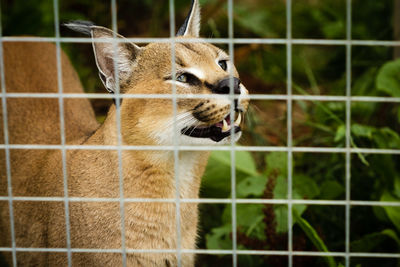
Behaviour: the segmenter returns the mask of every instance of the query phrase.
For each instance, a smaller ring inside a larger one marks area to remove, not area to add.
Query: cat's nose
[[[213,92],[217,94],[229,94],[230,92],[231,80],[232,78],[232,82],[233,90],[234,94],[240,94],[240,83],[241,83],[240,79],[239,79],[235,77],[231,78],[226,78],[218,82],[218,84],[213,88]]]

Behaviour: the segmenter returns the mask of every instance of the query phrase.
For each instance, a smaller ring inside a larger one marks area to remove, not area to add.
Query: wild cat
[[[139,47],[106,28],[87,23],[68,23],[67,27],[92,35],[96,62],[101,80],[108,91],[115,92],[119,89],[121,94],[171,94],[175,86],[177,94],[204,94],[204,98],[177,98],[176,124],[174,128],[173,100],[169,99],[124,98],[119,106],[121,138],[120,143],[117,132],[117,107],[113,103],[103,124],[98,125],[88,99],[64,99],[65,139],[66,144],[115,146],[120,145],[173,145],[174,135],[179,136],[179,145],[202,145],[227,144],[240,138],[242,118],[248,107],[247,90],[240,80],[235,67],[225,52],[207,42],[184,42],[185,39],[199,38],[200,10],[198,1],[194,0],[187,18],[178,32],[174,48],[174,73],[171,67],[171,43],[151,43],[143,47]],[[177,249],[176,207],[174,203],[146,202],[125,202],[121,209],[119,201],[104,202],[96,201],[69,201],[70,247],[78,248],[122,249],[121,210],[124,210],[125,249]],[[48,43],[9,42],[4,44],[4,51],[6,86],[8,92],[57,92],[56,46]],[[117,150],[86,149],[66,151],[66,168],[69,197],[118,199],[120,195],[119,180],[119,158]],[[173,151],[145,151],[122,150],[123,194],[124,198],[143,198],[174,199],[176,195]],[[65,209],[62,201],[42,202],[38,201],[13,201],[16,247],[53,248],[67,248]],[[9,140],[13,144],[60,144],[59,102],[56,98],[13,98],[7,100]],[[62,156],[59,150],[14,150],[10,152],[13,196],[64,196],[63,185]],[[201,178],[208,159],[209,151],[179,151],[179,194],[181,198],[198,198]],[[196,243],[198,212],[196,203],[180,203],[181,249],[195,249]],[[66,266],[67,254],[63,252],[17,252],[17,261],[19,266]],[[122,253],[109,253],[72,252],[72,266],[122,266]],[[128,266],[177,266],[177,253],[127,253],[126,260]],[[79,79],[65,54],[62,53],[62,85],[65,93],[83,93]],[[9,211],[6,205],[1,205],[0,235],[4,237],[1,246],[10,246]],[[193,254],[182,253],[182,266],[193,266],[195,259]],[[1,184],[6,182],[5,156],[0,154]],[[238,98],[234,102],[229,99],[230,85]],[[231,104],[236,113],[235,118],[230,118]],[[7,261],[12,265],[11,254],[5,254]],[[120,42],[111,42],[116,37]],[[206,97],[216,95],[221,97]]]

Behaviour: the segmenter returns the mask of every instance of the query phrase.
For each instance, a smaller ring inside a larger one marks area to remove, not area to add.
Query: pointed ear
[[[200,27],[200,7],[198,1],[200,0],[192,0],[192,3],[190,11],[184,22],[184,23],[180,28],[177,34],[177,36],[199,37]]]
[[[124,37],[106,28],[94,25],[92,22],[84,21],[73,21],[62,25],[74,30],[92,36],[92,42],[97,66],[99,71],[99,75],[104,85],[109,92],[116,92],[117,83],[115,82],[117,73],[115,66],[117,67],[120,89],[124,86],[132,75],[133,66],[137,57],[141,50],[141,48],[132,43],[127,41]],[[122,40],[123,42],[113,42],[114,36],[117,40]],[[95,40],[98,38],[103,39],[104,42]]]
[[[119,84],[121,89],[129,80],[132,74],[134,64],[137,57],[140,52],[141,48],[132,43],[127,41],[124,37],[106,28],[98,26],[92,26],[91,29],[92,42],[97,66],[98,68],[100,77],[104,85],[108,91],[113,92],[117,91],[116,77],[118,71]],[[113,42],[114,35],[118,39],[125,42]],[[97,41],[96,38],[104,39],[106,42]],[[115,69],[116,66],[117,72]]]

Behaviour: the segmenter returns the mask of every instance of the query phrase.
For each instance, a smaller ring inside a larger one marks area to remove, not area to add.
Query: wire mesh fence
[[[227,0],[228,34],[227,38],[203,38],[201,42],[227,45],[230,57],[230,61],[234,62],[235,45],[245,44],[284,45],[286,49],[286,94],[249,94],[249,100],[274,100],[285,101],[287,114],[286,123],[287,134],[285,146],[237,146],[232,139],[231,144],[224,146],[188,146],[179,144],[179,136],[174,135],[173,146],[134,146],[124,145],[122,141],[119,107],[122,99],[171,99],[174,107],[174,124],[176,128],[177,99],[202,99],[205,95],[188,95],[177,94],[175,85],[171,94],[121,94],[117,92],[113,95],[108,94],[90,93],[81,94],[65,93],[63,89],[61,57],[61,45],[65,43],[92,43],[91,38],[64,37],[60,36],[59,1],[53,0],[55,37],[17,37],[3,36],[0,24],[0,55],[2,108],[4,131],[4,143],[0,145],[0,149],[4,150],[6,162],[7,196],[0,196],[0,201],[8,201],[11,241],[11,247],[0,247],[0,251],[11,252],[14,266],[18,265],[17,252],[58,252],[67,254],[68,266],[72,266],[72,253],[120,253],[122,257],[122,265],[127,267],[127,253],[175,253],[180,267],[183,253],[232,255],[232,266],[238,266],[238,256],[243,255],[286,256],[288,261],[288,266],[293,266],[293,258],[299,256],[322,257],[335,257],[344,259],[344,266],[352,266],[351,258],[400,258],[400,253],[364,252],[351,252],[351,207],[393,207],[400,208],[400,202],[392,201],[352,200],[351,191],[352,156],[360,154],[399,155],[400,149],[365,147],[359,148],[352,145],[351,132],[352,119],[351,108],[352,104],[369,102],[384,103],[400,103],[400,97],[360,95],[352,95],[352,50],[354,46],[386,46],[393,47],[400,46],[400,41],[374,40],[352,40],[352,0],[346,0],[346,12],[345,39],[315,39],[293,38],[292,1],[286,0],[286,38],[236,38],[234,34],[234,0]],[[176,189],[180,187],[179,172],[179,151],[228,151],[230,156],[230,198],[207,198],[193,199],[181,198],[177,189],[175,198],[168,199],[138,198],[124,197],[124,188],[122,158],[122,151],[172,151],[174,158],[174,168]],[[7,42],[54,42],[56,46],[58,93],[15,93],[7,92],[3,58],[3,45]],[[293,88],[293,45],[345,46],[345,95],[306,95],[294,93]],[[110,150],[118,152],[119,166],[119,198],[70,197],[68,192],[67,152],[72,150]],[[116,99],[118,144],[114,146],[107,145],[75,145],[67,144],[65,135],[64,104],[66,99],[80,99],[78,98],[101,99]],[[345,199],[339,200],[297,199],[293,194],[293,159],[295,153],[337,153],[344,156],[345,164]],[[34,197],[13,195],[10,155],[11,151],[24,149],[41,150],[60,150],[62,161],[63,197]],[[176,208],[177,249],[130,249],[125,246],[125,204],[130,203],[174,203]],[[283,199],[238,198],[236,192],[237,188],[236,151],[265,152],[284,152],[287,157],[287,197]],[[9,140],[7,113],[7,100],[16,98],[44,98],[57,99],[59,104],[60,144],[14,144]],[[78,248],[71,246],[70,204],[77,202],[107,202],[119,204],[121,220],[121,249]],[[20,247],[16,244],[14,227],[15,221],[14,204],[21,201],[43,202],[63,202],[65,215],[66,248],[46,248]],[[232,249],[185,249],[181,247],[180,203],[217,204],[231,204],[231,232]],[[293,227],[294,219],[292,211],[296,205],[339,206],[344,208],[344,250],[330,252],[318,251],[299,251],[294,248]],[[293,112],[295,101],[337,102],[345,105],[345,130],[343,147],[318,147],[298,146],[294,143],[293,134],[294,129]],[[287,217],[287,250],[245,250],[238,247],[237,218],[237,205],[256,204],[286,205],[288,210]],[[175,20],[175,2],[169,0],[169,18],[170,38],[129,38],[122,40],[140,44],[154,42],[171,43],[171,71],[175,73],[175,44],[183,41],[175,38],[176,29]],[[112,28],[117,33],[117,0],[110,0]],[[231,91],[229,96],[232,101],[239,98]],[[184,42],[200,42],[197,39],[185,39]],[[223,97],[215,94],[214,98]],[[231,104],[231,115],[234,112]],[[105,40],[94,40],[100,42]]]

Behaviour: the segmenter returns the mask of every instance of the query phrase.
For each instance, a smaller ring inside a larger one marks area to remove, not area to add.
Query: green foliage
[[[237,185],[237,198],[262,198],[266,193],[265,189],[268,181],[276,183],[272,193],[274,199],[287,199],[287,153],[277,152],[269,153],[265,158],[266,168],[262,175],[252,176],[257,171],[251,167],[247,173],[247,177],[242,179]],[[266,226],[263,220],[266,215],[263,205],[249,204],[238,204],[236,208],[237,212],[237,223],[238,229],[248,237],[262,241],[266,240],[265,230]],[[206,243],[208,248],[213,249],[228,248],[231,244],[228,242],[231,231],[231,205],[227,205],[223,211],[222,216],[223,225],[212,229],[210,234],[206,236]],[[320,195],[319,189],[315,182],[309,177],[304,175],[299,175],[294,177],[293,194],[293,198],[305,198],[310,199]],[[278,234],[286,233],[288,230],[288,213],[286,205],[276,205],[273,209],[276,226],[274,230]],[[208,165],[206,173],[209,175],[208,170],[213,170],[221,166],[221,163],[230,165],[229,157],[224,160],[219,159],[222,155],[229,156],[229,154],[214,151]],[[307,209],[307,205],[295,205],[292,210],[301,215]],[[249,166],[255,166],[255,163],[247,153],[240,157],[246,159]],[[237,163],[236,167],[237,173],[243,173],[243,166]],[[204,190],[208,190],[207,184],[203,184]],[[293,223],[296,223],[297,219],[295,216]],[[223,247],[218,246],[223,244]],[[302,222],[304,225],[304,218]]]
[[[351,251],[358,252],[370,252],[382,245],[382,243],[390,241],[389,240],[390,237],[394,240],[398,239],[397,235],[394,231],[390,229],[387,229],[381,232],[376,232],[363,236],[362,238],[351,243]]]
[[[324,197],[322,198],[328,200],[333,200],[338,198],[339,196],[343,194],[345,190],[342,184],[334,180],[327,180],[322,183],[320,191],[321,191],[320,195]]]
[[[386,211],[387,215],[395,227],[400,231],[400,207],[385,206],[384,209]],[[400,202],[400,198],[396,198],[389,193],[390,192],[385,191],[382,195],[381,197],[381,201],[396,202]]]
[[[297,128],[293,130],[294,144],[303,146],[344,147],[347,141],[354,148],[400,149],[400,106],[396,104],[365,102],[352,102],[351,111],[350,139],[346,140],[346,105],[339,102],[297,101],[294,113],[296,119],[296,111],[305,117],[300,125],[294,119],[294,127],[309,127],[300,135],[296,135]],[[293,89],[296,94],[313,94],[344,95],[346,85],[345,62],[340,60],[345,58],[345,50],[304,46],[293,46],[292,64]],[[337,154],[311,155],[307,153],[294,153],[292,170],[293,174],[292,199],[310,199],[343,200],[345,196],[346,159],[344,155]],[[358,154],[351,157],[351,199],[400,202],[400,157],[395,155]],[[391,47],[370,47],[366,48],[353,48],[352,53],[352,95],[400,97],[400,60],[392,61]],[[239,249],[288,249],[274,243],[281,235],[285,239],[288,229],[288,205],[236,204]],[[351,252],[399,252],[400,218],[400,208],[396,206],[369,207],[370,212],[351,213]],[[237,173],[236,198],[261,198],[288,199],[287,153],[272,152],[267,154],[253,153],[254,163],[248,163],[251,169],[257,168],[257,175],[244,172],[245,168],[236,166]],[[344,251],[344,218],[336,215],[331,207],[313,208],[307,205],[293,205],[294,240],[304,235],[308,240],[302,250]],[[323,3],[316,1],[306,1],[307,5],[294,3],[293,10],[294,17],[300,15],[309,19],[297,20],[293,27],[293,36],[308,38],[345,38],[345,14],[344,1],[328,1]],[[284,94],[286,76],[285,71],[285,50],[272,46],[252,48],[246,60],[237,59],[239,72],[252,76],[254,80],[283,89],[273,91]],[[235,9],[240,16],[234,20],[241,30],[247,28],[249,34],[258,37],[285,37],[283,29],[271,24],[260,28],[275,15],[273,11],[253,8],[240,2]],[[360,11],[355,14],[357,21],[353,21],[354,35],[360,38],[391,39],[390,31],[382,30],[383,22],[368,19],[371,13],[388,14],[389,8],[378,1],[369,3],[355,0],[353,5]],[[212,249],[231,248],[231,206],[227,205],[221,211],[221,225],[211,228],[206,236],[207,247]],[[220,197],[230,197],[230,166],[217,166],[212,159],[207,166],[207,173],[215,168],[220,168],[220,176],[207,175],[207,183],[203,184],[203,195],[207,196],[210,184],[218,184],[212,192],[224,192]],[[344,266],[344,260],[325,256],[318,266]],[[245,266],[273,266],[266,257],[260,261],[247,261]],[[264,135],[254,132],[252,136],[257,144],[270,145]],[[252,130],[266,122],[254,115],[251,123]],[[353,259],[354,266],[364,266],[363,259]],[[392,266],[390,261],[381,261],[380,266]],[[314,260],[302,266],[315,266]],[[267,85],[260,93],[269,92]],[[227,177],[222,184],[218,177]],[[275,10],[282,8],[274,6]],[[228,154],[226,162],[230,159]]]
[[[400,97],[400,79],[399,75],[400,69],[400,60],[395,60],[397,61],[392,61],[387,63],[383,65],[378,74],[376,79],[376,83],[377,89],[394,97]]]
[[[386,229],[381,232],[381,233],[389,237],[396,242],[397,245],[400,250],[400,239],[396,232],[394,230],[390,229]]]
[[[227,224],[225,224],[225,225],[211,229],[210,233],[206,234],[206,244],[207,248],[224,249],[231,249],[232,247],[232,242],[229,236],[232,230],[231,229],[231,225]]]
[[[211,155],[209,161],[213,163],[208,166],[202,180],[203,187],[208,189],[204,193],[205,196],[212,197],[225,197],[229,195],[231,188],[231,160],[229,151],[214,151]],[[236,180],[239,181],[243,180],[246,176],[257,176],[258,174],[256,169],[255,164],[249,152],[245,151],[235,151],[236,175]]]
[[[264,176],[257,176],[255,177],[251,176],[244,179],[239,183],[238,182],[237,191],[237,198],[254,197],[261,196],[264,192],[267,181],[266,177]]]
[[[3,33],[5,35],[29,35],[50,36],[54,36],[55,32],[54,33],[53,1],[49,0],[27,1],[20,0],[10,1],[1,0],[2,13]]]
[[[329,252],[327,247],[316,231],[307,221],[302,218],[296,210],[293,210],[293,214],[294,218],[302,229],[306,234],[307,236],[318,250],[324,252]],[[331,256],[327,256],[329,257],[324,257],[324,259],[329,267],[335,267],[336,263],[333,257]]]

